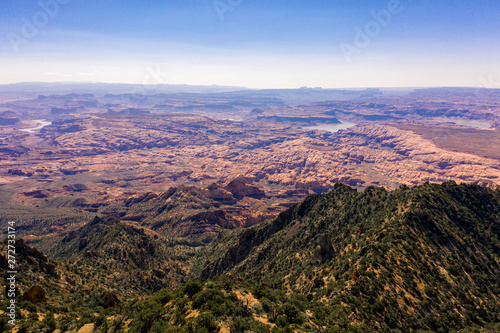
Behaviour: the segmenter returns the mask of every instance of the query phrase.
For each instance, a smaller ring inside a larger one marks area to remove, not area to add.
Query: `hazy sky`
[[[500,0],[384,0],[180,0],[176,1],[128,0],[2,0],[0,6],[0,83],[35,81],[86,81],[103,82],[235,85],[253,87],[358,87],[487,86],[500,88]]]

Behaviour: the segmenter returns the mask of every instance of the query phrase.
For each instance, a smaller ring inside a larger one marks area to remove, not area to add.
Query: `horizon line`
[[[252,87],[233,85],[207,84],[174,83],[162,83],[148,84],[124,82],[84,81],[18,81],[20,82],[0,83],[0,87],[30,84],[60,84],[77,85],[81,84],[94,85],[102,84],[103,85],[124,85],[150,87],[186,86],[197,87],[211,87],[230,88],[246,90],[298,90],[302,89],[319,90],[356,90],[379,89],[431,89],[435,88],[476,89],[500,90],[500,88],[479,86],[450,86],[446,85],[413,86],[383,86],[343,87],[327,87],[317,86],[285,87],[265,88],[267,87]]]

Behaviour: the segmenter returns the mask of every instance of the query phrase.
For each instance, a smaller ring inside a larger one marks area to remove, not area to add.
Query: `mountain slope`
[[[474,185],[457,185],[453,181],[441,185],[427,184],[410,188],[404,186],[390,193],[381,188],[370,187],[361,193],[338,183],[330,193],[312,196],[284,212],[274,221],[256,226],[239,233],[221,234],[200,258],[204,265],[193,268],[193,273],[205,278],[229,272],[240,276],[245,280],[301,294],[328,304],[331,310],[329,314],[313,314],[326,326],[338,325],[344,329],[350,324],[367,325],[371,330],[396,329],[407,331],[416,329],[447,330],[500,321],[500,193]]]
[[[102,217],[97,217],[89,223],[78,229],[67,234],[50,252],[56,259],[73,263],[77,266],[99,271],[108,276],[105,282],[111,289],[126,293],[133,291],[154,291],[165,287],[178,285],[187,271],[187,260],[189,256],[189,248],[166,239],[151,231],[137,226],[120,221],[118,217],[113,215]]]

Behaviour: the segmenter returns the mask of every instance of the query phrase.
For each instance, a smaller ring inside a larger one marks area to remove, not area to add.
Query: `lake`
[[[343,130],[352,127],[356,125],[355,123],[343,122],[339,123],[333,124],[322,124],[314,126],[303,127],[303,129],[314,130],[321,130],[328,131],[334,133],[340,130]]]
[[[52,122],[46,121],[44,119],[40,120],[33,120],[38,123],[36,127],[21,129],[19,130],[22,131],[30,133],[34,133],[44,127],[52,124]]]
[[[491,127],[492,126],[488,123],[477,122],[459,121],[454,121],[455,124],[460,125],[477,128],[482,129],[486,129]]]

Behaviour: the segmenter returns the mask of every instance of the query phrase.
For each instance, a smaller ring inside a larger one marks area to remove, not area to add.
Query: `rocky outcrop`
[[[80,132],[85,130],[85,127],[82,126],[78,124],[74,124],[72,125],[61,126],[57,128],[60,133],[71,133]]]
[[[33,175],[33,173],[25,170],[15,169],[9,169],[7,172],[12,175],[17,176],[27,176],[29,177]]]
[[[70,192],[80,192],[88,190],[88,187],[84,184],[76,183],[78,184],[74,184],[68,185],[63,186],[63,189]]]
[[[30,149],[25,147],[3,147],[1,148],[0,149],[0,156],[3,155],[6,157],[18,157],[29,152]]]
[[[0,126],[12,125],[16,124],[20,120],[18,116],[15,112],[7,111],[0,113]]]
[[[258,188],[257,186],[251,185],[248,182],[244,177],[238,177],[228,183],[225,187],[227,191],[232,193],[234,197],[240,199],[246,196],[257,198],[261,198],[265,197],[265,192]]]
[[[121,304],[121,302],[118,297],[114,292],[108,291],[104,291],[100,296],[102,303],[104,308],[108,308],[117,306]]]
[[[45,290],[41,286],[37,285],[36,285],[27,290],[23,295],[23,299],[28,301],[34,304],[42,303],[46,303],[47,301]]]
[[[139,195],[132,196],[128,198],[124,201],[125,205],[129,206],[133,204],[144,202],[146,202],[150,200],[158,197],[158,194],[156,194],[152,192],[146,192],[146,193]]]
[[[17,240],[16,245],[16,254],[19,256],[20,260],[32,266],[32,270],[35,266],[36,269],[49,275],[53,277],[58,277],[58,275],[55,264],[50,261],[46,255],[41,252],[37,249],[33,247],[28,246],[22,238]],[[6,239],[3,243],[7,243]]]
[[[227,204],[231,205],[236,203],[237,201],[236,199],[231,192],[226,189],[221,187],[215,183],[213,183],[207,187],[204,192],[207,197],[225,204]]]
[[[320,244],[316,247],[315,254],[318,259],[322,261],[326,261],[331,259],[332,258],[334,254],[334,250],[332,244],[331,239],[329,234],[325,234],[320,238],[319,243]]]
[[[23,194],[26,196],[36,198],[47,198],[48,196],[48,195],[47,191],[41,190],[37,190],[33,191],[25,192]]]

